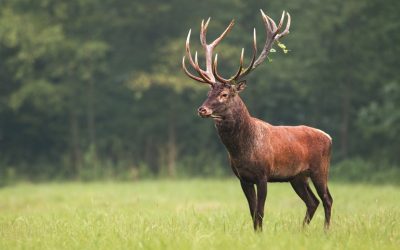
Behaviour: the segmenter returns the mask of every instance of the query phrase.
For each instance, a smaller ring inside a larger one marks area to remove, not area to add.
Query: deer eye
[[[227,93],[224,93],[220,96],[224,98],[228,97],[228,94]]]

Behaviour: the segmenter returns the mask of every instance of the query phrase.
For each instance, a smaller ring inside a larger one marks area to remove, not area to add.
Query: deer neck
[[[229,152],[231,156],[233,156],[244,153],[251,148],[249,146],[251,143],[253,137],[254,131],[251,117],[249,112],[246,106],[240,97],[237,95],[234,99],[234,104],[226,113],[223,120],[215,122],[219,137]]]

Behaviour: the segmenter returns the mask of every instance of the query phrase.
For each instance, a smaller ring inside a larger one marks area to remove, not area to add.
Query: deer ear
[[[235,88],[236,92],[240,92],[245,89],[246,85],[246,80],[242,80],[244,81],[241,81],[235,85]]]

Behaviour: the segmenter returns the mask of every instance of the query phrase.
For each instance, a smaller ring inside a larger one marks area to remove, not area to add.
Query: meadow
[[[320,249],[399,249],[400,243],[400,186],[382,185],[330,183],[330,189],[334,199],[331,229],[326,233],[323,229],[323,210],[321,205],[309,227],[302,228],[305,206],[287,183],[269,184],[263,233],[254,233],[246,201],[237,180],[231,179],[218,180],[202,179],[192,180],[153,180],[133,182],[57,183],[30,184],[26,183],[0,188],[0,249]]]

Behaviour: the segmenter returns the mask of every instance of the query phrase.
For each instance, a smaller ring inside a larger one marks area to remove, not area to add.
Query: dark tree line
[[[148,175],[214,175],[227,173],[225,150],[218,140],[211,121],[202,120],[196,116],[196,108],[204,99],[207,88],[197,84],[185,77],[180,68],[187,31],[191,27],[193,34],[198,34],[201,19],[212,16],[208,37],[213,37],[226,27],[232,17],[236,19],[236,26],[218,50],[223,75],[231,74],[238,65],[241,47],[250,52],[253,26],[257,28],[259,43],[265,38],[259,11],[260,7],[276,19],[283,9],[289,11],[293,19],[290,34],[282,41],[290,51],[286,54],[276,47],[268,63],[258,68],[248,79],[248,87],[242,95],[252,114],[274,124],[304,124],[322,128],[334,138],[334,162],[352,158],[360,158],[383,165],[400,163],[400,82],[398,74],[400,49],[400,2],[392,0],[383,2],[378,0],[313,2],[307,1],[270,1],[263,4],[243,1],[159,1],[73,0],[67,1],[45,0],[2,0],[0,4],[0,168],[2,177],[16,175],[34,178],[94,178],[108,176],[127,178]],[[197,36],[192,35],[193,50],[200,49]]]

